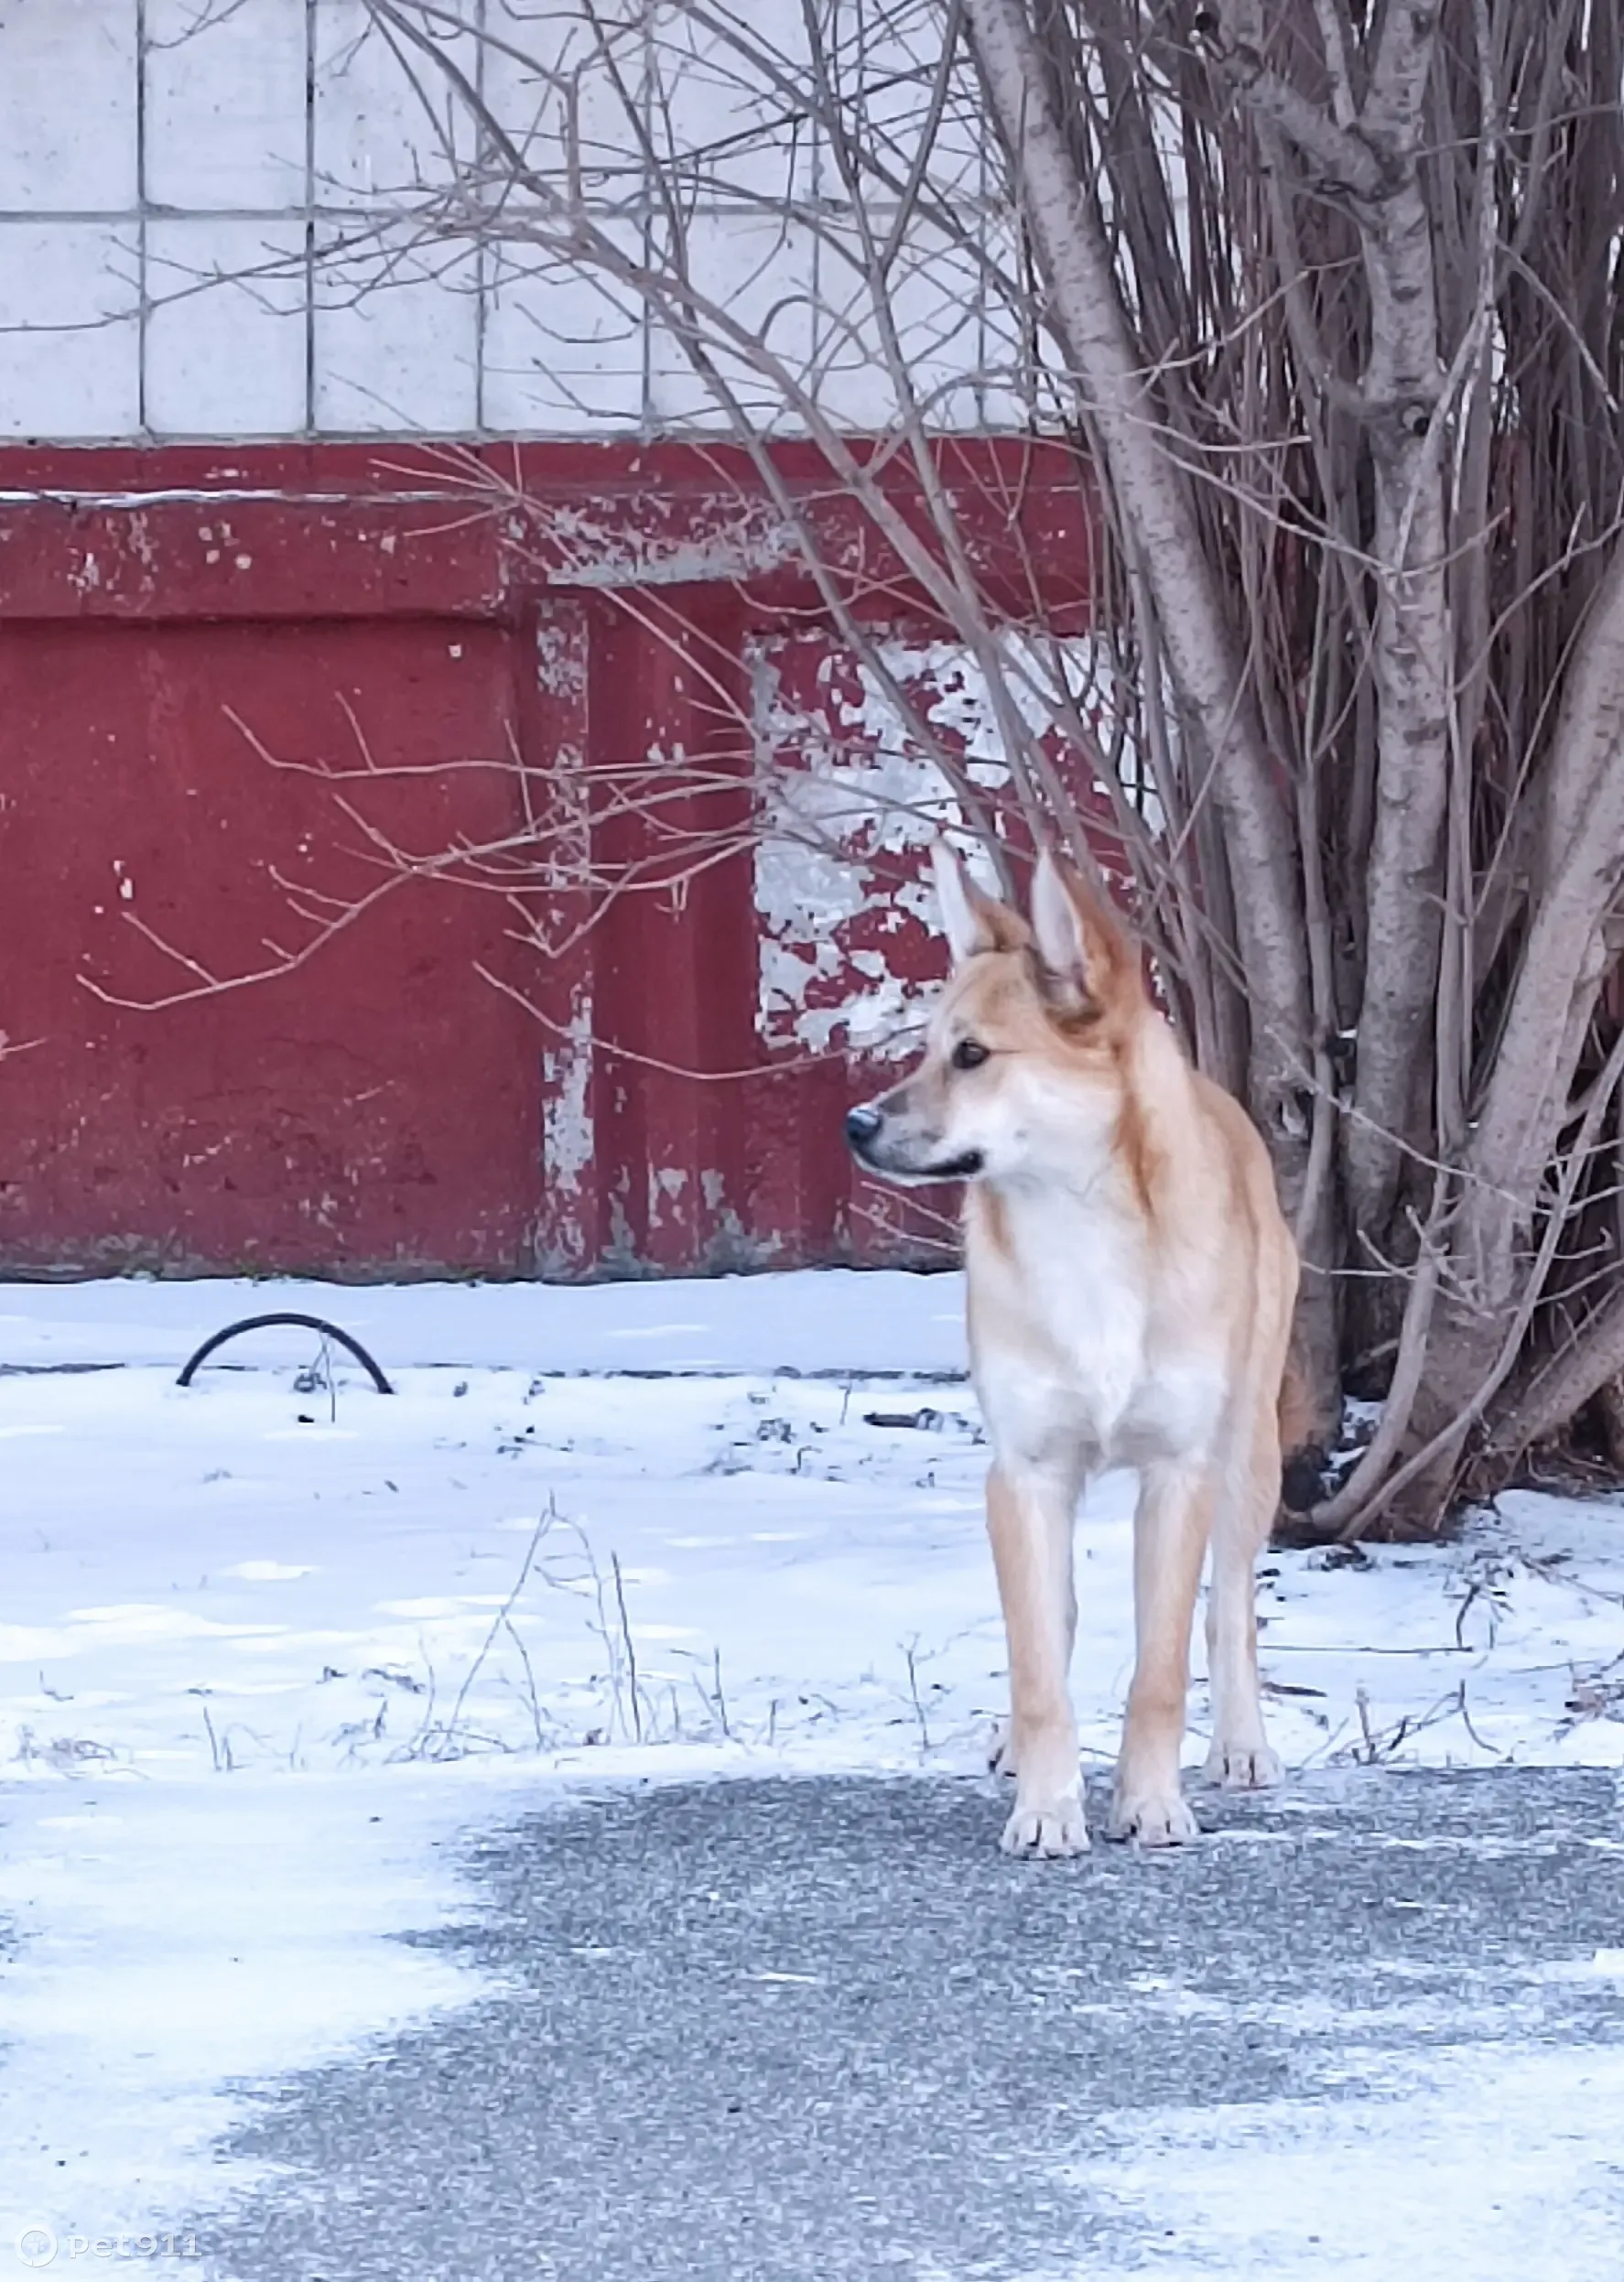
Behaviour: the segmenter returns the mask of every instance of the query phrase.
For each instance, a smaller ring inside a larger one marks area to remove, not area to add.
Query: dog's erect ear
[[[932,847],[932,864],[946,933],[955,967],[980,952],[1021,949],[1030,939],[1029,930],[1019,915],[979,888],[948,846],[938,838]]]
[[[1033,932],[1039,962],[1075,1011],[1100,1010],[1135,974],[1134,953],[1113,914],[1070,869],[1045,849],[1036,866],[1032,891]]]

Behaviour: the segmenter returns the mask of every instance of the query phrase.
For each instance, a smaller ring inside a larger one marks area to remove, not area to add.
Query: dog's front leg
[[[1198,1827],[1181,1793],[1180,1752],[1185,1727],[1190,1639],[1196,1598],[1212,1519],[1214,1489],[1204,1467],[1165,1463],[1144,1469],[1134,1526],[1134,1601],[1137,1652],[1116,1779],[1110,1823],[1111,1835],[1154,1846],[1177,1844],[1196,1836]]]
[[[1073,1577],[1073,1527],[1077,1484],[1058,1469],[1000,1466],[993,1467],[988,1481],[989,1528],[1006,1630],[1011,1682],[1011,1716],[1006,1750],[1016,1775],[1016,1799],[1001,1843],[1009,1854],[1056,1857],[1076,1855],[1087,1848],[1075,1723],[1067,1684],[1076,1619]]]

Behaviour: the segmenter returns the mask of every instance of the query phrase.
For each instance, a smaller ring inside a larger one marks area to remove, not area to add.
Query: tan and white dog
[[[1076,1629],[1072,1524],[1082,1486],[1106,1467],[1136,1467],[1142,1479],[1133,1535],[1136,1655],[1110,1822],[1111,1835],[1161,1847],[1197,1833],[1179,1784],[1191,1628],[1204,1557],[1212,1547],[1207,1626],[1213,1725],[1208,1778],[1230,1788],[1270,1785],[1282,1772],[1264,1735],[1257,1667],[1253,1569],[1280,1499],[1282,1422],[1298,1262],[1261,1141],[1240,1106],[1191,1066],[1145,988],[1141,956],[1108,908],[1046,853],[1034,872],[1030,922],[982,893],[941,846],[935,869],[955,971],[931,1021],[923,1061],[893,1091],[849,1113],[848,1141],[864,1167],[895,1183],[963,1180],[971,1368],[992,1449],[987,1515],[1008,1640],[1012,1706],[1001,1762],[1017,1784],[1002,1846],[1012,1855],[1070,1855],[1088,1846],[1068,1673]]]

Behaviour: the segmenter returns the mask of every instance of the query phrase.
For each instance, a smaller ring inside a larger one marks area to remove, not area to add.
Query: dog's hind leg
[[[1272,1404],[1260,1409],[1250,1444],[1233,1482],[1226,1484],[1214,1516],[1211,1572],[1206,1625],[1213,1716],[1213,1739],[1205,1771],[1208,1781],[1229,1789],[1265,1788],[1281,1780],[1281,1762],[1265,1739],[1259,1680],[1255,1603],[1255,1569],[1258,1553],[1266,1541],[1278,1501],[1281,1466],[1278,1428]]]
[[[1005,1747],[1016,1775],[1016,1799],[1001,1841],[1005,1853],[1047,1856],[1075,1855],[1087,1848],[1075,1722],[1068,1690],[1068,1671],[1076,1619],[1072,1543],[1077,1482],[1054,1467],[1009,1470],[995,1465],[988,1479],[988,1522],[1005,1624],[1010,1665],[1011,1714]]]
[[[1197,1822],[1181,1795],[1180,1751],[1185,1727],[1191,1628],[1214,1503],[1214,1484],[1208,1467],[1164,1462],[1144,1468],[1134,1528],[1134,1595],[1137,1650],[1110,1817],[1110,1835],[1153,1846],[1178,1844],[1197,1835]]]

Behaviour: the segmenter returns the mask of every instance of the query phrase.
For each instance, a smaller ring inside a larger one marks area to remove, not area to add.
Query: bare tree
[[[343,250],[357,292],[385,289],[388,262],[471,248],[534,322],[538,384],[591,401],[596,328],[646,326],[659,417],[724,436],[865,675],[938,773],[933,797],[902,805],[904,838],[949,821],[1006,873],[1043,837],[1091,861],[1102,814],[1174,1016],[1201,1063],[1242,1095],[1266,1138],[1307,1265],[1300,1331],[1323,1439],[1335,1434],[1344,1389],[1386,1397],[1380,1431],[1309,1519],[1321,1533],[1435,1528],[1461,1490],[1503,1482],[1530,1443],[1560,1433],[1624,1365],[1617,1169],[1623,1053],[1610,978],[1624,855],[1624,579],[1619,295],[1624,172],[1619,11],[1604,5],[1492,10],[1485,0],[1135,5],[1121,0],[357,0],[434,124],[435,157]],[[610,784],[551,785],[523,835],[495,849],[378,850],[386,880],[435,865],[522,901],[539,951],[557,949],[529,890],[569,874],[579,914],[774,831],[841,851],[852,819],[768,767],[748,817],[706,821],[704,773],[634,756]],[[951,435],[998,429],[1066,460],[1091,511],[1086,640],[1010,509],[996,575]],[[972,664],[999,737],[999,767],[976,767],[917,702],[883,640],[884,598],[904,591]],[[461,471],[551,578],[581,544],[486,460]],[[593,869],[580,802],[653,825],[630,860]],[[718,699],[762,762],[759,726],[718,681]],[[313,913],[306,949],[355,915]]]

